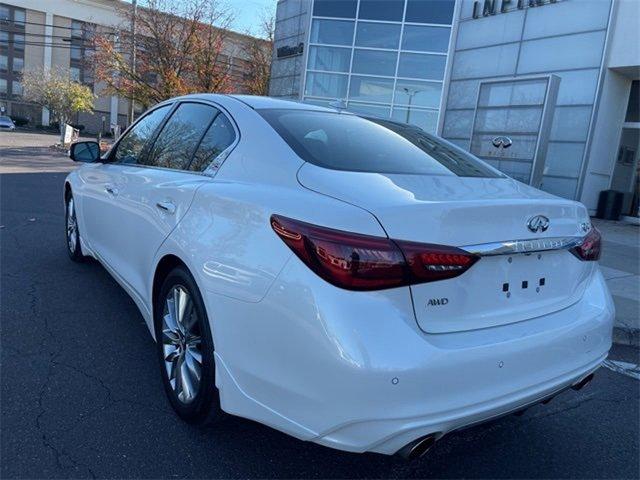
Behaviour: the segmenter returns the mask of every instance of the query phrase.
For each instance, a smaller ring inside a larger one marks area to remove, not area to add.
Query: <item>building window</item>
[[[8,68],[8,58],[6,54],[0,54],[0,70],[2,70],[6,71]]]
[[[15,96],[22,96],[23,92],[22,83],[18,81],[13,81],[12,84],[12,95]]]
[[[77,67],[70,67],[69,71],[70,75],[70,79],[76,82],[80,82],[80,69]]]
[[[448,49],[451,29],[448,27],[426,26],[406,25],[404,29],[402,47],[403,50],[436,52],[446,53]]]
[[[26,11],[22,9],[14,9],[14,17],[13,22],[18,26],[24,26],[24,24],[26,20]]]
[[[23,51],[25,47],[25,36],[22,34],[13,33],[13,46],[14,50],[16,50]]]
[[[397,58],[397,53],[389,51],[366,50],[356,49],[354,52],[352,70],[353,73],[388,76],[394,76]]]
[[[336,98],[344,98],[346,95],[348,79],[346,75],[311,72],[307,74],[307,79],[305,89],[305,94],[310,96]]]
[[[350,99],[362,101],[384,103],[390,104],[392,100],[393,88],[394,80],[388,78],[353,76],[351,80],[349,95]]]
[[[358,22],[357,34],[355,42],[356,46],[392,49],[397,49],[400,38],[401,24],[374,23],[368,22]]]
[[[10,10],[8,6],[0,5],[0,22],[9,22],[11,21],[11,17]]]
[[[24,59],[19,57],[14,57],[13,59],[12,70],[14,74],[21,74],[24,68]]]
[[[351,59],[351,49],[339,47],[317,46],[311,46],[309,55],[308,66],[309,70],[317,70],[339,72],[348,72]]]
[[[337,20],[315,19],[312,24],[310,40],[313,43],[340,45],[351,45],[353,40],[354,22]]]
[[[640,81],[634,80],[632,83],[630,93],[628,105],[626,114],[625,118],[625,122],[640,122]]]
[[[444,24],[449,25],[452,23],[455,0],[407,0],[406,13],[405,22],[411,22],[433,24]]]
[[[404,6],[404,1],[392,0],[361,0],[360,3],[359,14],[359,18],[364,19],[394,21],[402,21]]]
[[[446,60],[446,56],[440,55],[435,55],[411,53],[402,53],[400,56],[398,71],[398,76],[401,77],[434,80],[442,80],[444,77]]]
[[[70,50],[70,56],[71,60],[78,60],[78,61],[82,59],[82,51],[81,47],[77,46],[72,46]]]
[[[396,83],[395,92],[395,105],[419,106],[437,109],[439,107],[442,90],[442,82],[434,82],[411,80],[398,79]]]
[[[71,26],[71,34],[72,38],[80,38],[80,40],[83,36],[83,25],[81,22],[73,20]]]
[[[9,34],[7,31],[1,30],[0,31],[0,46],[8,47],[9,39]]]
[[[7,94],[7,80],[2,78],[0,78],[0,94],[5,95]]]
[[[355,18],[357,6],[357,0],[314,0],[313,16],[349,18]]]

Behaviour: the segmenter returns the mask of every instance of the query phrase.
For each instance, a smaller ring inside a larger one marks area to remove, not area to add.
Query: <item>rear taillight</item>
[[[601,235],[598,229],[594,227],[592,227],[588,234],[584,238],[580,245],[569,250],[578,258],[585,261],[595,261],[599,260],[601,252]]]
[[[351,290],[377,290],[452,278],[462,274],[480,258],[454,247],[391,240],[387,238],[364,235],[321,227],[273,214],[271,220],[272,228],[303,262],[319,276],[336,286]]]

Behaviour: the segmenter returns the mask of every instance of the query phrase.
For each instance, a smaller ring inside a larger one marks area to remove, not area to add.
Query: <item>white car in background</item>
[[[7,116],[2,115],[1,117],[0,115],[0,131],[4,130],[7,131],[12,131],[16,128],[15,124],[11,118]]]
[[[600,237],[582,204],[556,197],[513,180],[459,148],[416,127],[387,120],[369,119],[320,107],[259,97],[201,94],[162,102],[140,118],[101,159],[96,142],[75,143],[69,155],[83,165],[67,177],[64,187],[68,252],[74,261],[89,255],[99,260],[135,301],[157,343],[165,390],[177,414],[188,422],[202,423],[220,418],[222,411],[259,421],[299,438],[343,450],[419,456],[446,433],[548,400],[568,387],[581,388],[606,357],[610,347],[614,309],[599,267]]]

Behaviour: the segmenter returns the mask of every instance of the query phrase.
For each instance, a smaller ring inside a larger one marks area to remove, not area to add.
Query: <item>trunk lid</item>
[[[519,240],[581,237],[585,235],[583,224],[589,224],[589,218],[585,208],[579,203],[559,198],[507,178],[491,178],[424,175],[386,174],[330,170],[307,163],[298,171],[299,182],[308,189],[360,206],[375,215],[389,236],[394,239],[462,247]],[[565,249],[536,253],[484,256],[465,273],[456,278],[411,286],[416,318],[421,329],[431,334],[485,328],[524,320],[566,308],[581,298],[595,262],[582,262]],[[529,219],[542,214],[549,219],[549,228],[543,232],[531,232],[527,226]]]

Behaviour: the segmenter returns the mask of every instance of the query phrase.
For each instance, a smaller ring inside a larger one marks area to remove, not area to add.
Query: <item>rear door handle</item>
[[[157,202],[156,205],[159,209],[165,212],[170,214],[174,214],[176,210],[176,206],[173,202],[169,201],[163,201],[161,202]]]
[[[113,196],[117,196],[119,192],[117,188],[112,185],[106,185],[105,187],[105,191],[111,195]]]

